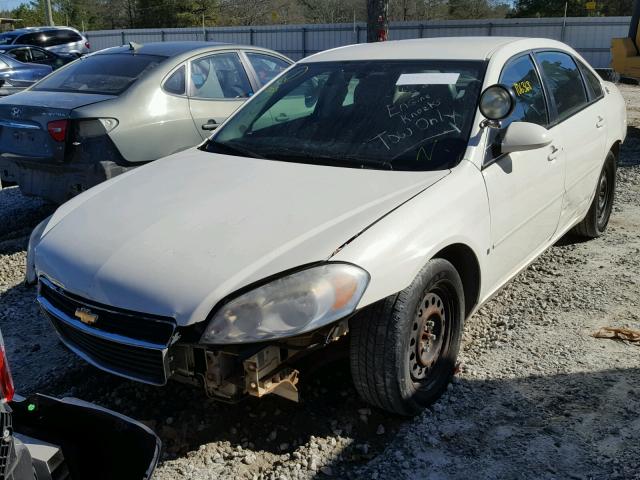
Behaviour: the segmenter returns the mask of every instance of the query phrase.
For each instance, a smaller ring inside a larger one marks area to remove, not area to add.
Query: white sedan
[[[100,369],[143,382],[161,385],[171,378],[202,386],[208,395],[228,401],[271,393],[298,400],[298,360],[330,345],[349,349],[353,379],[358,393],[374,406],[412,416],[441,395],[454,373],[464,322],[502,286],[569,230],[590,238],[603,234],[611,215],[618,153],[626,132],[625,106],[617,87],[602,80],[579,54],[560,42],[544,39],[482,37],[425,39],[348,46],[316,54],[297,63],[255,95],[198,148],[175,154],[99,185],[63,205],[34,231],[29,247],[28,278],[39,283],[38,300],[65,345]]]

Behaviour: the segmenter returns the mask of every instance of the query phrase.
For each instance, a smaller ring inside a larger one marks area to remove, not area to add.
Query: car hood
[[[49,222],[35,251],[36,270],[68,291],[100,303],[140,312],[174,317],[180,326],[204,320],[218,302],[240,288],[288,269],[330,258],[334,251],[384,215],[447,175],[449,171],[425,172],[401,172],[344,168],[291,163],[214,154],[192,149],[141,167],[91,189],[60,207]]]

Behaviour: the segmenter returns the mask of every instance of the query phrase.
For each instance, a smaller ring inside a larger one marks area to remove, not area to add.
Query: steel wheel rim
[[[444,347],[447,333],[448,308],[448,304],[442,293],[433,290],[425,293],[419,305],[413,320],[411,337],[409,343],[408,354],[409,368],[411,377],[414,382],[422,382],[433,369],[437,362]]]
[[[607,173],[606,168],[602,173],[600,177],[598,185],[597,200],[597,221],[599,226],[602,226],[606,219],[608,211],[610,207],[610,192],[610,182]]]

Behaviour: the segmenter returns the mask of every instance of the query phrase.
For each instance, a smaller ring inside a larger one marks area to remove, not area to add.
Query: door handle
[[[559,150],[559,148],[554,145],[551,145],[551,152],[548,156],[548,161],[552,161],[556,159],[557,157],[557,153]]]
[[[220,125],[216,123],[214,119],[209,119],[207,123],[201,125],[202,130],[209,131],[215,130],[215,129]]]
[[[604,125],[604,118],[601,116],[599,116],[597,117],[596,128],[602,128]]]

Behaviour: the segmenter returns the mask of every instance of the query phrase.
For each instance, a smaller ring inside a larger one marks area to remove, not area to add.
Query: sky
[[[25,0],[0,0],[0,10],[10,10],[16,7],[22,3],[25,3]]]

